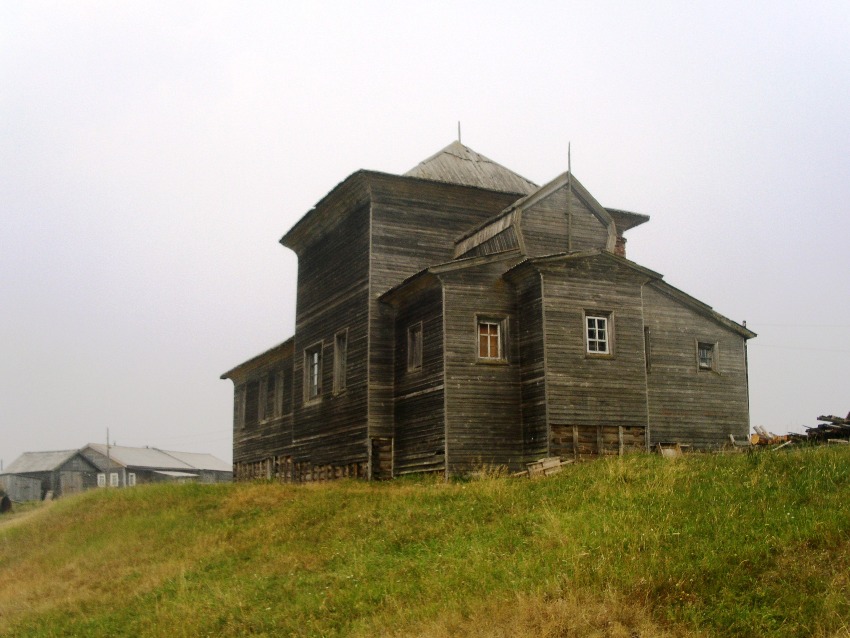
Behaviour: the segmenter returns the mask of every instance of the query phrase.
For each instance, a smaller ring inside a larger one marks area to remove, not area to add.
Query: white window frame
[[[476,319],[476,354],[478,362],[493,363],[505,363],[507,359],[507,319],[503,317],[495,317],[491,315],[478,315]],[[481,332],[486,326],[487,332]],[[497,344],[493,352],[493,343]]]
[[[106,474],[104,473],[98,473],[97,476],[97,487],[102,488],[106,487]]]
[[[595,311],[585,311],[584,316],[584,333],[585,351],[588,356],[609,357],[613,355],[613,315],[611,312]]]
[[[131,487],[136,485],[136,474],[131,472],[132,473],[128,473],[128,480],[127,484]]]
[[[110,487],[119,487],[120,485],[119,474],[116,472],[111,472],[109,475],[109,483]]]

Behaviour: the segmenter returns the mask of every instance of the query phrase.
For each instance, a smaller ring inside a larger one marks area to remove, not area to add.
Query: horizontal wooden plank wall
[[[340,216],[334,226],[305,246],[299,254],[298,290],[293,368],[293,442],[302,445],[307,461],[315,465],[336,464],[342,466],[367,463],[368,453],[367,444],[369,263],[369,232],[370,210],[368,202],[350,210],[332,210],[325,214]],[[305,396],[305,352],[317,346],[321,352],[320,395],[311,399]],[[345,390],[335,394],[333,380],[335,335],[340,332],[347,333],[346,379]]]
[[[544,331],[542,289],[542,280],[539,272],[532,268],[524,268],[510,279],[516,289],[521,383],[521,404],[523,427],[523,443],[526,463],[548,455],[549,449],[547,407],[546,402],[545,355],[543,337]]]
[[[567,215],[567,187],[565,186],[528,208],[523,210],[521,228],[527,254],[531,257],[539,257],[568,251],[568,246],[574,251],[597,249],[605,249],[608,238],[607,229],[576,194],[572,193],[570,200],[571,223]],[[572,243],[568,241],[568,228],[572,231]]]
[[[626,266],[614,263],[603,255],[545,263],[539,265],[543,279],[547,375],[550,427],[569,426],[612,426],[643,427],[647,426],[647,406],[645,378],[644,337],[641,301],[641,285],[644,278]],[[610,357],[587,354],[585,312],[606,314],[609,318]]]
[[[235,405],[233,429],[233,458],[235,464],[268,458],[277,454],[292,453],[292,427],[293,421],[291,396],[292,390],[292,343],[288,342],[284,347],[270,354],[242,376],[233,379],[235,384]],[[248,394],[246,390],[248,386],[257,387],[251,411],[246,404]],[[266,409],[270,394],[275,397],[272,411]],[[269,380],[272,376],[276,380],[273,392],[269,392]],[[260,402],[265,404],[261,410]]]
[[[718,447],[728,443],[730,434],[740,439],[749,436],[749,417],[745,344],[742,337],[648,285],[643,292],[645,322],[650,331],[651,345],[650,371],[647,377],[649,397],[650,439],[652,444],[678,442],[700,448]],[[717,343],[717,369],[713,371],[699,370],[697,362],[697,341]]]
[[[394,386],[395,420],[394,472],[398,475],[413,472],[445,470],[445,421],[444,417],[442,289],[436,278],[430,287],[402,299],[395,320],[395,382]],[[421,367],[408,370],[408,330],[413,325],[421,327],[422,347]]]
[[[519,349],[514,288],[500,276],[520,257],[516,257],[511,261],[499,260],[460,270],[440,274],[444,284],[446,345],[447,457],[449,474],[464,474],[482,465],[503,465],[513,469],[520,469],[524,463],[520,382]],[[506,347],[507,353],[506,361],[497,363],[478,360],[477,317],[500,320],[507,329]]]
[[[493,216],[517,199],[521,195],[495,192],[477,188],[375,173],[369,173],[372,211],[370,290],[371,294],[370,322],[369,399],[369,437],[392,437],[394,428],[393,375],[394,342],[393,337],[393,315],[377,298],[409,277],[429,266],[452,260],[455,240],[463,233]]]
[[[515,250],[519,248],[519,244],[515,227],[511,226],[462,255],[463,258],[482,256]]]

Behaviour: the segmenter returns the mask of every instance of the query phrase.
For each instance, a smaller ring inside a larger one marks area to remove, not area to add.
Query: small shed
[[[0,479],[11,499],[19,502],[43,499],[49,491],[55,497],[65,496],[81,492],[97,485],[98,467],[76,450],[41,452],[26,452],[9,465]]]

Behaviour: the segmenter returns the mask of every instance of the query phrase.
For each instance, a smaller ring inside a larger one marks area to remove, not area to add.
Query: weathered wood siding
[[[443,334],[442,289],[436,280],[433,286],[413,296],[402,304],[396,314],[395,329],[395,424],[394,469],[396,475],[413,472],[445,470],[445,434],[443,369]],[[408,329],[415,325],[421,326],[422,346],[421,367],[408,369]]]
[[[476,257],[505,252],[519,249],[519,245],[516,228],[510,225],[509,227],[473,248],[465,253],[462,257]]]
[[[523,431],[523,443],[527,463],[549,455],[548,427],[546,398],[545,351],[543,339],[544,329],[542,280],[539,272],[532,268],[524,268],[520,275],[511,279],[516,287],[521,385],[521,396]]]
[[[573,192],[570,198],[570,210],[571,222],[568,221],[567,206],[567,189],[565,185],[540,201],[523,209],[521,226],[525,249],[528,256],[537,257],[567,252],[569,247],[572,251],[581,251],[595,249],[605,249],[608,241],[608,231],[606,226],[593,214],[588,206]],[[570,242],[568,228],[572,230],[572,242]]]
[[[371,263],[370,267],[369,400],[369,437],[392,437],[394,409],[393,394],[393,359],[394,355],[393,316],[388,307],[378,301],[378,297],[410,276],[429,266],[453,259],[454,242],[460,235],[491,217],[517,199],[519,195],[489,191],[478,188],[375,173],[369,173],[372,208]]]
[[[603,426],[646,427],[647,413],[642,309],[641,304],[641,280],[631,269],[611,262],[602,255],[593,257],[552,262],[539,265],[543,276],[546,355],[550,429],[568,426],[590,427]],[[588,355],[585,338],[585,313],[609,313],[609,335],[612,352],[610,356]]]
[[[464,474],[484,464],[503,465],[513,469],[521,468],[524,463],[520,380],[519,339],[517,327],[516,300],[513,287],[500,276],[513,264],[504,260],[493,262],[441,274],[444,283],[445,315],[447,428],[447,461],[449,474]],[[506,360],[502,362],[483,361],[478,358],[477,318],[502,319],[506,330]]]
[[[299,255],[298,291],[293,366],[293,441],[304,444],[306,460],[318,465],[335,463],[343,466],[367,460],[367,374],[369,286],[369,248],[370,208],[366,202],[348,210],[330,210],[324,214],[340,216],[336,223],[303,248]],[[318,346],[321,351],[321,374],[320,391],[318,397],[308,398],[305,391],[305,358],[307,350]],[[347,331],[346,387],[342,392],[334,393],[334,336],[341,331]],[[327,202],[328,208],[336,202]]]
[[[236,379],[233,437],[234,444],[233,453],[234,463],[242,463],[286,452],[291,453],[293,416],[292,411],[292,342],[290,341],[281,350],[249,372],[247,376]],[[247,390],[249,386],[258,388],[252,400],[253,405],[248,405],[248,394]],[[269,380],[272,376],[275,382],[273,391],[269,392]],[[255,419],[249,420],[244,416],[250,413],[257,415]],[[270,397],[275,397],[269,406]]]
[[[650,369],[647,379],[651,443],[679,442],[697,447],[715,447],[729,443],[729,433],[741,440],[749,435],[749,419],[745,343],[742,337],[656,289],[653,285],[646,285],[643,292],[645,321],[650,331]],[[717,343],[717,370],[699,370],[696,350],[698,341]]]

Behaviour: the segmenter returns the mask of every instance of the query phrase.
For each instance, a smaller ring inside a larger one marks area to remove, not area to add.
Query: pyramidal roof
[[[536,190],[538,186],[525,178],[469,148],[458,141],[454,141],[404,174],[406,176],[432,180],[512,193],[529,194]]]

